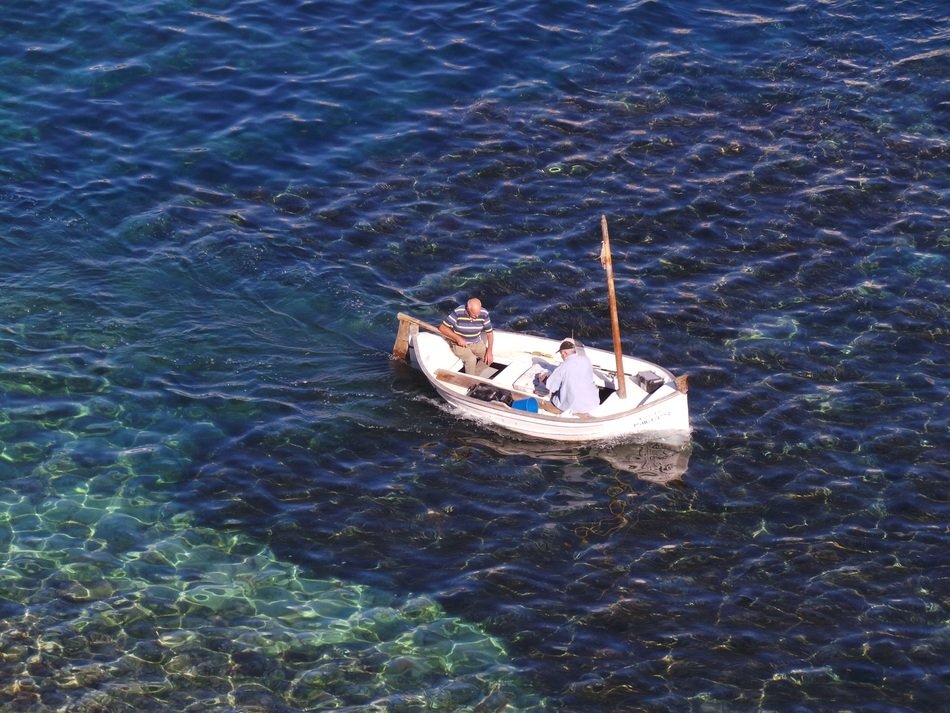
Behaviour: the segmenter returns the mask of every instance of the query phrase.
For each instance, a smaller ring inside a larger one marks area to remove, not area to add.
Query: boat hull
[[[627,396],[622,399],[617,391],[616,359],[613,353],[588,347],[581,347],[594,366],[595,380],[606,396],[599,407],[582,417],[552,413],[542,408],[536,413],[513,408],[503,403],[482,401],[468,395],[468,386],[475,382],[484,382],[510,392],[514,399],[535,398],[550,409],[546,400],[533,392],[533,376],[543,370],[553,369],[560,361],[556,350],[561,341],[500,330],[494,330],[494,352],[497,372],[481,377],[461,376],[461,362],[452,352],[445,339],[436,334],[419,331],[417,326],[412,326],[408,340],[407,361],[423,373],[442,399],[463,417],[492,424],[512,432],[536,439],[564,442],[581,442],[628,438],[632,436],[666,437],[671,434],[681,435],[689,432],[688,398],[685,389],[669,371],[651,362],[628,356],[622,357]],[[641,388],[636,378],[639,372],[651,372],[663,381],[651,394]]]

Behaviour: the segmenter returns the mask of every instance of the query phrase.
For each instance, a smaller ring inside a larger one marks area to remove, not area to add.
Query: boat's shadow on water
[[[569,464],[577,464],[599,459],[617,470],[633,475],[639,480],[669,486],[682,487],[692,451],[692,441],[687,437],[680,436],[666,440],[646,440],[569,445],[558,443],[517,439],[500,433],[494,438],[488,435],[465,438],[467,445],[488,451],[497,455],[525,457],[546,462]]]

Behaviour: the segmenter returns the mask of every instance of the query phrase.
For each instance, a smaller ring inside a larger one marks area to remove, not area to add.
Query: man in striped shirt
[[[460,305],[449,314],[439,326],[440,332],[450,341],[453,352],[463,361],[465,374],[479,375],[485,367],[493,362],[493,329],[488,311],[483,308],[479,298],[470,298],[465,305]]]

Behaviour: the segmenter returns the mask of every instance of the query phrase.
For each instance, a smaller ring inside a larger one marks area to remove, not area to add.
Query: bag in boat
[[[642,371],[637,373],[636,378],[636,382],[639,387],[649,394],[653,393],[663,385],[663,378],[652,371]]]
[[[510,406],[513,400],[510,392],[488,384],[479,383],[473,385],[468,389],[467,394],[472,397],[481,400],[490,402],[497,401]]]

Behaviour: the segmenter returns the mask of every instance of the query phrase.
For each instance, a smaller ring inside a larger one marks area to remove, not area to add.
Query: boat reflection
[[[614,443],[576,445],[556,444],[540,441],[520,440],[500,436],[496,439],[477,437],[466,439],[468,446],[486,449],[498,455],[526,457],[539,460],[569,464],[581,464],[595,458],[604,461],[617,470],[632,474],[640,480],[663,485],[680,485],[687,469],[692,449],[691,441],[687,438],[679,438],[668,441],[630,441]]]

